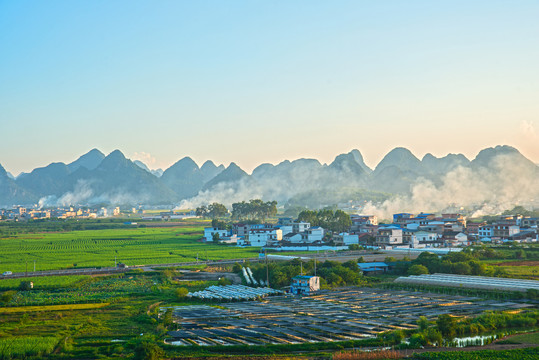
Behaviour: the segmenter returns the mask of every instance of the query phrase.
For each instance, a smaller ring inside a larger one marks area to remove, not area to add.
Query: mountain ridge
[[[393,194],[409,194],[417,183],[428,181],[435,186],[441,186],[447,182],[447,174],[457,171],[474,174],[480,174],[501,189],[497,184],[502,182],[500,175],[504,170],[512,170],[520,173],[524,180],[539,176],[539,167],[511,146],[502,145],[483,149],[471,161],[462,154],[448,154],[439,158],[427,152],[421,160],[406,148],[397,147],[388,152],[380,162],[372,169],[366,165],[360,150],[354,149],[347,153],[337,155],[331,163],[323,164],[317,159],[302,158],[294,160],[284,160],[277,164],[264,163],[259,165],[249,174],[233,162],[226,168],[207,159],[200,167],[191,157],[185,156],[165,170],[160,177],[139,160],[130,160],[118,149],[105,156],[99,149],[93,149],[69,164],[53,163],[12,179],[2,166],[0,173],[0,205],[37,202],[41,198],[50,198],[61,204],[70,199],[86,202],[101,202],[117,203],[122,201],[131,203],[174,204],[187,199],[195,199],[202,194],[208,195],[225,189],[236,197],[258,196],[284,203],[299,194],[315,194],[321,191],[327,193],[346,189],[347,193],[354,193],[349,189],[355,189]],[[525,183],[523,188],[534,190],[534,184]],[[83,192],[85,196],[71,196]]]

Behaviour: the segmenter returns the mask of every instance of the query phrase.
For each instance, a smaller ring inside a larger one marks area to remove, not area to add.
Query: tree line
[[[314,211],[312,210],[305,210],[301,212],[298,216],[298,221],[308,222],[313,226],[319,226],[327,230],[334,232],[343,232],[348,230],[352,224],[350,216],[342,210],[323,209],[323,210]]]
[[[195,211],[197,216],[214,219],[223,218],[229,216],[234,219],[239,220],[248,220],[252,221],[257,220],[264,222],[268,218],[275,216],[277,213],[277,201],[269,201],[265,202],[260,199],[253,199],[248,202],[244,201],[235,203],[232,204],[232,210],[231,214],[225,205],[215,202],[209,205],[197,207]]]

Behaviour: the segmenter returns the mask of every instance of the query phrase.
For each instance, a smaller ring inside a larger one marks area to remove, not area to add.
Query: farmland
[[[196,261],[197,257],[201,260],[209,259],[216,260],[257,256],[258,250],[250,248],[227,247],[223,245],[203,244],[197,241],[202,237],[203,222],[195,226],[191,223],[184,226],[161,228],[137,227],[128,227],[116,229],[88,230],[81,230],[65,232],[53,232],[19,233],[6,237],[0,238],[0,272],[9,271],[15,272],[32,271],[35,262],[37,271],[44,270],[63,269],[89,267],[109,267],[115,265],[115,260],[130,265],[191,262]]]

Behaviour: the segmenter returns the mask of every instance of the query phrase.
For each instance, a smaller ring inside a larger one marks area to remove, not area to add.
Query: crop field
[[[114,266],[115,261],[133,265],[188,262],[196,261],[197,257],[201,260],[218,260],[245,257],[257,257],[258,249],[240,248],[230,246],[211,244],[204,244],[196,241],[202,237],[202,227],[187,226],[164,228],[135,228],[73,231],[69,232],[49,232],[29,234],[20,234],[6,238],[0,238],[0,272],[9,271],[15,272],[32,271],[35,263],[37,271],[42,270],[63,269],[77,267],[107,267]]]
[[[81,281],[91,277],[88,275],[69,275],[67,276],[54,276],[32,277],[24,278],[4,279],[0,280],[0,291],[5,290],[14,289],[18,288],[23,281],[29,281],[33,282],[35,290],[46,289],[61,287],[67,287],[72,286]]]
[[[521,334],[519,335],[511,336],[508,340],[509,343],[520,343],[531,344],[535,344],[539,346],[539,331],[534,333]]]
[[[538,358],[539,348],[525,348],[527,349],[504,350],[491,350],[469,351],[441,352],[427,352],[420,354],[416,354],[411,358],[414,360],[486,360],[537,360]]]

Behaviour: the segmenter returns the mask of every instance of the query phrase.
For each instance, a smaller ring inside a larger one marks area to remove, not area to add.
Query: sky
[[[118,148],[129,158],[144,160],[150,168],[166,168],[186,155],[201,164],[208,159],[225,165],[233,161],[249,172],[260,163],[307,157],[330,163],[338,154],[359,148],[369,166],[374,167],[388,151],[400,145],[409,148],[418,158],[429,152],[437,156],[461,152],[471,159],[483,148],[503,144],[515,146],[532,161],[539,163],[539,1],[409,1],[319,1],[313,0],[277,1],[120,1],[18,1],[0,0],[0,164],[15,175],[57,161],[70,162],[95,147],[107,154]]]

